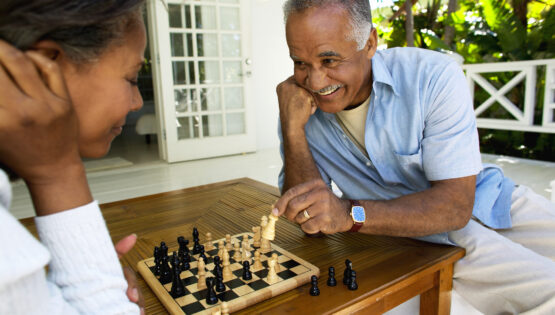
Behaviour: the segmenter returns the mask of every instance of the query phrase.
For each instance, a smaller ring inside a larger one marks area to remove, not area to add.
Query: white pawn
[[[277,282],[278,281],[278,277],[276,272],[275,269],[275,261],[272,259],[268,260],[269,268],[268,274],[266,280],[269,284],[273,284]]]
[[[221,315],[229,315],[229,308],[228,303],[224,301],[223,303],[222,301],[221,308]]]
[[[206,238],[205,251],[209,251],[214,249],[215,248],[212,242],[212,234],[209,232],[206,233]]]
[[[252,255],[249,249],[249,245],[248,245],[247,241],[243,241],[242,244],[242,253],[241,260],[244,264],[245,260],[249,262],[249,265],[252,265],[252,263],[251,259]]]
[[[261,231],[261,230],[260,226],[251,227],[254,234],[253,242],[253,246],[257,248],[260,247]]]
[[[254,254],[254,262],[252,266],[253,271],[257,271],[264,268],[261,262],[260,255],[260,253],[257,249]]]
[[[226,249],[229,251],[233,250],[232,249],[232,245],[231,236],[230,234],[226,234]]]
[[[240,246],[239,248],[239,243],[235,243],[234,246],[234,252],[233,259],[236,261],[240,261],[242,256],[241,253]]]
[[[198,263],[198,275],[197,288],[200,290],[206,288],[205,265],[204,260],[203,258],[199,258]]]
[[[223,259],[223,271],[222,269],[223,280],[226,281],[232,280],[234,277],[230,267],[230,257],[228,252],[226,251],[228,250],[224,250]]]
[[[277,253],[273,253],[272,256],[272,260],[276,261],[275,262],[275,269],[276,273],[280,272],[280,266],[278,262],[278,258]]]
[[[223,255],[224,246],[225,248],[224,243],[223,239],[222,241],[221,239],[218,243],[218,254],[217,254],[221,259]]]

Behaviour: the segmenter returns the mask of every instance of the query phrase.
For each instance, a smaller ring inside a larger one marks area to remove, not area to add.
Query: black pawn
[[[170,268],[168,264],[168,256],[163,256],[161,260],[160,274],[160,278],[159,280],[163,283],[168,283],[172,281],[172,276]]]
[[[181,265],[181,270],[184,271],[188,270],[190,269],[190,265],[191,257],[190,259],[190,254],[187,250],[187,252],[178,253],[179,258]]]
[[[208,263],[208,259],[206,255],[205,256],[205,252],[204,245],[200,245],[199,248],[199,258],[202,257],[204,259],[205,263]]]
[[[220,266],[220,268],[216,270],[216,274],[215,285],[216,291],[221,292],[222,292],[226,290],[223,280],[223,272],[221,268]]]
[[[214,261],[214,265],[217,266],[221,264],[221,260],[219,256],[214,256],[213,261]]]
[[[348,289],[351,290],[357,290],[358,288],[358,286],[356,282],[356,272],[353,270],[351,271],[350,284],[348,285]]]
[[[245,280],[252,280],[252,274],[250,270],[250,264],[248,261],[244,261],[243,264],[243,268],[242,279]]]
[[[344,272],[343,283],[344,285],[348,285],[351,277],[352,266],[352,262],[348,259],[346,259],[345,262],[346,267]]]
[[[208,277],[207,279],[206,277],[207,294],[206,299],[206,303],[212,305],[212,304],[216,304],[218,301],[218,299],[216,293],[214,289],[214,278],[212,277]]]
[[[318,296],[320,293],[320,291],[318,287],[318,280],[317,276],[313,275],[311,278],[311,285],[312,285],[310,289],[310,295],[313,296]]]
[[[327,285],[330,286],[336,286],[337,284],[337,282],[335,278],[335,271],[333,266],[330,267],[328,272],[329,276],[327,281]]]

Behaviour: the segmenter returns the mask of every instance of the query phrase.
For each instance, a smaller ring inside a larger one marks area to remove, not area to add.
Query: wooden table
[[[391,309],[416,295],[421,295],[420,314],[449,314],[452,284],[453,264],[465,254],[463,249],[448,246],[434,245],[409,239],[366,235],[357,233],[342,233],[316,238],[307,238],[297,225],[282,219],[276,224],[276,244],[319,267],[321,272],[319,283],[321,294],[315,297],[309,295],[310,283],[239,312],[248,313],[281,314],[285,313],[304,314],[346,313],[353,314],[379,314]],[[163,240],[172,248],[178,247],[176,240],[181,234],[189,239],[193,227],[197,227],[201,234],[211,232],[214,239],[222,238],[227,234],[236,234],[251,230],[252,226],[259,225],[261,216],[269,214],[271,204],[277,200],[280,192],[275,188],[250,179],[239,179],[230,181],[137,198],[101,205],[102,210],[112,237],[116,241],[131,233],[138,233],[138,243],[122,260],[122,264],[135,268],[138,261],[152,256],[153,248]],[[350,291],[340,283],[335,287],[326,287],[328,266],[335,266],[338,281],[341,282],[346,259],[350,259],[357,274],[358,291]],[[144,294],[147,314],[166,314],[166,310],[139,275],[139,286]],[[33,219],[25,219],[21,221],[35,234]]]

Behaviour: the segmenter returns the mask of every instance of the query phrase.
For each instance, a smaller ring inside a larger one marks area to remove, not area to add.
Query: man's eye
[[[300,61],[294,61],[294,65],[297,66],[301,66],[305,64],[304,62]]]
[[[337,61],[333,59],[323,59],[322,62],[324,64],[328,64],[326,65],[332,64]]]

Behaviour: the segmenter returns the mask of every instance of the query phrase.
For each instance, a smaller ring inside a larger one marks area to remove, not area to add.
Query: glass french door
[[[249,103],[249,82],[251,63],[249,57],[249,4],[247,0],[193,0],[169,1],[151,0],[149,4],[149,15],[152,35],[150,40],[155,42],[156,64],[160,70],[155,72],[160,80],[155,80],[160,96],[161,110],[163,117],[160,121],[165,142],[168,162],[182,161],[254,151],[256,144],[254,125],[254,110]]]

